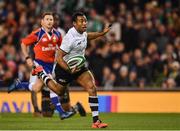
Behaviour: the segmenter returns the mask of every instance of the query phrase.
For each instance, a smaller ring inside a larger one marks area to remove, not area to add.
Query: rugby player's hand
[[[110,31],[112,24],[106,24],[104,30],[103,29],[104,34],[105,34]]]
[[[27,58],[29,59],[26,59],[26,62],[29,68],[32,68],[34,63],[33,64],[33,60],[31,58]]]
[[[73,68],[72,67],[71,72],[72,74],[77,72],[81,69],[77,68],[77,66]]]

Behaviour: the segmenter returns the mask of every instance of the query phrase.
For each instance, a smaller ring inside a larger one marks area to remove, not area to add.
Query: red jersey
[[[62,41],[62,37],[60,33],[60,32],[55,29],[52,29],[51,33],[52,33],[51,35],[44,30],[43,28],[40,28],[34,31],[26,37],[22,39],[22,44],[24,44],[28,46],[34,44],[34,47],[35,59],[41,60],[45,62],[52,63],[54,62],[56,49],[57,46],[60,47]]]

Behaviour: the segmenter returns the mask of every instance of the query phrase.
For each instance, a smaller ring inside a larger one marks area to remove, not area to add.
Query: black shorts
[[[81,68],[79,71],[73,74],[72,74],[68,72],[62,68],[57,64],[56,63],[55,72],[55,78],[58,83],[64,86],[66,86],[72,82],[72,81],[77,79],[81,74],[89,70],[88,68],[84,66],[82,67]]]

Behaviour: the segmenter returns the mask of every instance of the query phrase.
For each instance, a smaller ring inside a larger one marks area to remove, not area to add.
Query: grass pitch
[[[174,113],[101,113],[101,119],[105,122],[109,124],[109,127],[102,130],[180,130],[180,114]],[[88,114],[87,117],[81,117],[77,114],[71,118],[64,120],[60,120],[57,114],[55,115],[51,118],[36,118],[31,115],[33,114],[24,114],[20,113],[16,114],[10,113],[2,113],[4,114],[0,114],[0,130],[91,130],[91,114]]]

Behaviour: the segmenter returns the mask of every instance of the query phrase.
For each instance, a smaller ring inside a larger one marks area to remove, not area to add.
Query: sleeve
[[[69,53],[72,48],[72,43],[70,39],[67,39],[69,38],[65,36],[62,41],[60,48],[62,50],[67,53]]]
[[[62,41],[62,35],[59,36],[61,37],[59,37],[57,45],[58,45],[58,48],[60,48]]]
[[[37,41],[37,37],[38,38],[36,34],[32,32],[31,34],[30,34],[26,37],[21,40],[21,44],[22,43],[26,45],[30,45]]]

